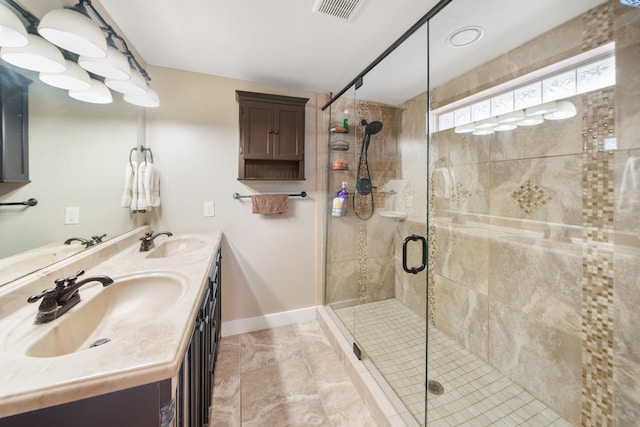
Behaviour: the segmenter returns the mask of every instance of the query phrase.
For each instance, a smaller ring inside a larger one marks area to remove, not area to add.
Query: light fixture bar
[[[109,25],[92,4],[90,0],[80,0],[80,3],[91,11],[100,22],[101,29],[113,38],[117,39],[122,46],[123,53],[128,59],[132,67],[138,70],[146,82],[152,81],[150,77],[144,68],[139,64],[134,55],[128,47],[126,41],[115,31],[111,25]]]

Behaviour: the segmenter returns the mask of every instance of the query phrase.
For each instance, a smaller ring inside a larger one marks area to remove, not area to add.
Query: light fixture
[[[27,32],[24,26],[18,17],[6,6],[0,3],[0,46],[13,47],[22,47],[28,44]]]
[[[32,34],[27,34],[29,42],[25,47],[2,47],[0,50],[0,57],[7,62],[18,67],[39,72],[47,72],[56,73],[66,71],[66,65],[65,60],[59,49],[39,36]]]
[[[462,125],[458,126],[455,127],[455,133],[470,133],[474,131],[476,126],[472,123]]]
[[[537,115],[533,116],[528,116],[523,119],[523,120],[516,122],[516,125],[521,126],[532,126],[540,124],[544,122],[543,116],[541,115]]]
[[[486,128],[488,129],[478,129],[473,132],[473,135],[481,135],[479,136],[485,135],[489,135],[494,133],[494,129],[490,128]]]
[[[38,33],[55,45],[74,53],[93,58],[104,58],[107,54],[107,43],[102,31],[90,18],[81,2],[71,8],[58,9],[54,9],[45,14],[38,26]]]
[[[478,130],[492,128],[498,125],[498,121],[496,117],[492,117],[490,118],[484,119],[477,122],[474,122],[475,126],[475,130]]]
[[[517,110],[515,111],[497,116],[497,121],[501,124],[518,122],[524,119],[524,112],[521,110]]]
[[[470,26],[468,27],[460,28],[452,33],[446,38],[447,42],[451,47],[458,48],[466,47],[478,41],[483,37],[484,33],[483,27],[475,26]]]
[[[61,73],[50,73],[42,72],[38,75],[40,80],[47,84],[61,89],[82,91],[91,89],[90,77],[88,73],[73,61],[67,60],[66,61],[67,70]]]
[[[551,113],[557,110],[557,104],[554,100],[550,102],[544,103],[530,107],[525,110],[525,116],[529,117],[530,116],[544,115],[545,114]]]
[[[135,95],[125,94],[123,98],[125,101],[138,106],[154,108],[160,106],[159,97],[156,91],[150,88],[147,88],[147,93],[144,95]]]
[[[576,107],[571,102],[567,101],[557,101],[557,110],[550,113],[544,114],[544,119],[553,120],[558,120],[565,119],[573,117],[577,114]]]
[[[495,131],[507,131],[515,129],[518,127],[516,124],[512,123],[502,123],[504,124],[500,124],[492,129]]]
[[[141,73],[136,69],[131,68],[130,78],[126,80],[105,79],[106,86],[115,91],[130,95],[135,95],[139,96],[147,93],[147,85],[145,80]]]
[[[90,78],[91,88],[88,90],[69,90],[69,96],[80,101],[98,104],[107,104],[112,102],[113,100],[111,93],[107,87],[99,80]]]
[[[131,70],[127,57],[112,45],[107,45],[107,57],[98,59],[85,56],[81,56],[77,59],[80,66],[94,74],[107,78],[117,80],[125,80],[129,79]]]

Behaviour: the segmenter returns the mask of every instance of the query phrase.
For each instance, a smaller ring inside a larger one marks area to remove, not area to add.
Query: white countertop
[[[139,243],[138,239],[147,230],[143,227],[42,271],[0,288],[0,418],[175,377],[178,373],[188,344],[201,299],[208,282],[208,276],[222,237],[220,232],[195,233],[157,237],[156,247],[165,240],[192,236],[205,240],[205,244],[196,250],[187,253],[164,258],[145,258],[146,253],[138,253]],[[34,342],[46,335],[56,334],[56,325],[63,321],[71,322],[83,304],[87,304],[104,290],[100,283],[91,283],[80,288],[81,302],[57,319],[41,325],[33,324],[40,303],[28,304],[26,298],[54,285],[53,280],[58,277],[68,277],[81,269],[87,270],[79,280],[96,275],[105,275],[114,279],[114,287],[122,279],[152,274],[164,274],[179,278],[188,284],[165,310],[151,310],[141,316],[145,320],[144,335],[128,333],[127,328],[115,329],[117,335],[108,344],[53,357],[30,357],[25,354]]]

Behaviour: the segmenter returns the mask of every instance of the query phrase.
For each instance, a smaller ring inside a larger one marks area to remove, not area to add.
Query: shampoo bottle
[[[342,198],[343,202],[342,205],[341,216],[346,216],[347,214],[348,203],[347,201],[348,199],[347,182],[342,182],[342,184],[341,188],[338,193],[338,197]]]

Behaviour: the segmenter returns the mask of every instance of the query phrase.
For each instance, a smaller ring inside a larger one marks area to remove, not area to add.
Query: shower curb
[[[408,411],[398,411],[391,399],[387,396],[378,382],[362,361],[357,358],[353,352],[352,343],[348,342],[344,334],[339,329],[324,306],[317,306],[317,321],[324,332],[332,347],[355,386],[359,394],[377,425],[381,427],[420,427]],[[397,404],[403,405],[398,400]]]

